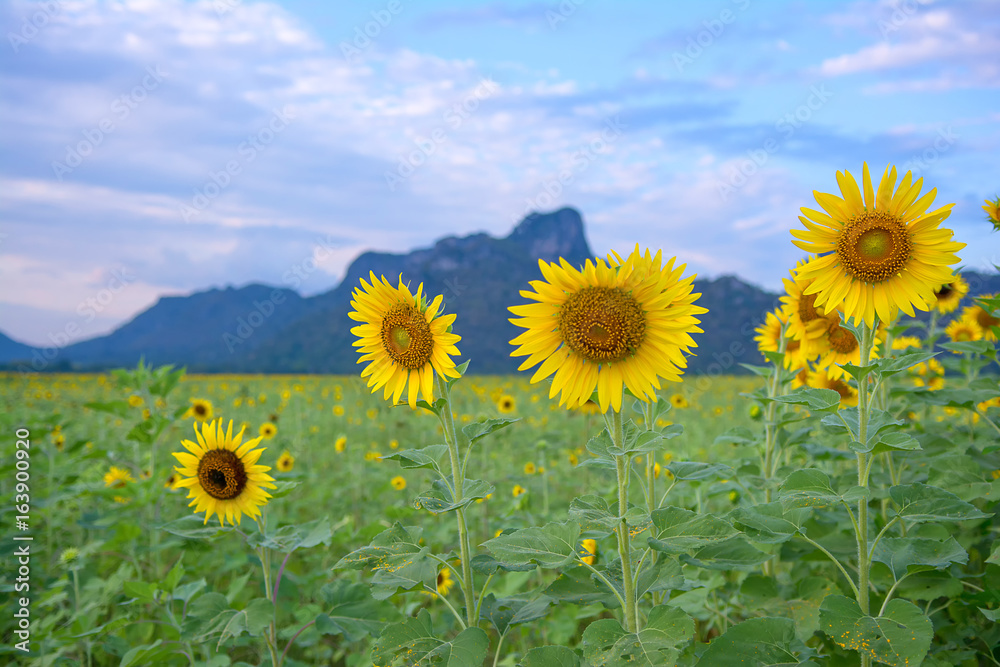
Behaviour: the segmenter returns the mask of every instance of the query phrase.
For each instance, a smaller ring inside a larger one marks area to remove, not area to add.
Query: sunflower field
[[[360,372],[355,376],[196,376],[171,367],[122,369],[99,375],[0,375],[9,455],[0,464],[0,487],[5,498],[3,661],[31,665],[303,666],[307,665],[578,666],[1000,666],[1000,397],[997,351],[1000,297],[972,297],[957,268],[962,247],[943,226],[952,206],[931,210],[935,192],[889,168],[875,184],[865,164],[860,185],[849,172],[838,172],[839,195],[815,193],[819,209],[804,208],[793,242],[809,255],[790,271],[779,307],[759,319],[759,364],[744,364],[745,375],[684,375],[688,356],[696,353],[702,307],[681,261],[641,248],[578,265],[540,262],[540,278],[509,298],[512,323],[522,331],[510,344],[522,374],[497,377],[472,375],[443,298],[373,273],[356,286],[351,304]]]

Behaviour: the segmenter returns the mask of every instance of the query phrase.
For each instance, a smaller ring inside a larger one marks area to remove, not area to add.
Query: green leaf
[[[678,608],[659,604],[650,611],[646,626],[637,633],[628,633],[616,619],[602,619],[590,624],[582,635],[584,656],[591,664],[611,667],[651,667],[673,664],[679,654],[678,648],[691,639],[694,633],[694,621]]]
[[[423,399],[416,401],[415,405],[428,410],[439,416],[440,416],[441,412],[448,403],[447,399],[440,397],[435,400],[433,404],[428,403],[427,401]]]
[[[580,534],[580,524],[572,522],[550,523],[543,527],[532,527],[515,531],[487,541],[482,544],[501,562],[516,564],[536,563],[543,568],[561,567],[574,561]]]
[[[640,597],[647,592],[678,589],[685,585],[685,580],[683,576],[680,563],[674,557],[661,556],[651,565],[645,566],[638,574],[636,584],[636,594]]]
[[[714,639],[696,664],[696,667],[744,667],[749,664],[758,667],[767,667],[783,665],[798,665],[799,661],[790,646],[795,639],[794,623],[791,619],[781,618],[763,617],[750,619],[731,627],[722,635]]]
[[[842,595],[829,595],[824,600],[820,609],[821,628],[835,643],[844,648],[866,654],[875,661],[898,667],[910,667],[920,664],[928,651],[933,634],[931,621],[913,604],[898,598],[890,600],[883,616],[873,617],[863,614],[857,602]]]
[[[866,447],[862,447],[856,442],[852,442],[850,446],[852,450],[864,453],[869,452],[876,455],[892,450],[911,451],[916,451],[921,449],[919,442],[914,438],[910,434],[898,431],[879,434],[873,438]]]
[[[396,460],[403,469],[419,469],[423,468],[432,469],[440,471],[439,462],[441,458],[447,451],[447,445],[438,444],[416,449],[408,449],[399,451],[380,457],[384,460]]]
[[[194,599],[189,606],[188,615],[196,619],[207,621],[216,617],[223,612],[230,609],[229,601],[223,593],[213,592],[208,592]]]
[[[358,569],[366,567],[372,568],[371,593],[376,600],[385,600],[399,590],[429,587],[437,580],[437,566],[429,555],[429,548],[418,545],[421,531],[419,527],[405,528],[396,522],[393,527],[377,535],[370,544],[346,555],[335,565],[334,569],[349,568]]]
[[[620,605],[612,590],[586,567],[580,566],[565,570],[544,590],[544,595],[557,600],[578,604],[588,604],[594,602],[599,602],[609,609],[618,608]]]
[[[257,598],[249,602],[245,608],[232,615],[222,630],[217,646],[220,647],[228,638],[237,638],[246,632],[251,636],[260,636],[273,619],[274,611],[272,602],[265,598]]]
[[[123,590],[125,594],[138,599],[142,602],[148,603],[153,602],[157,588],[157,584],[141,581],[126,581],[123,585]]]
[[[711,464],[699,462],[677,461],[669,463],[667,467],[677,480],[690,481],[701,481],[709,479],[720,479],[731,478],[736,475],[734,471],[729,465],[719,464]]]
[[[947,350],[959,353],[980,354],[985,354],[993,349],[993,347],[988,340],[979,340],[975,341],[966,341],[943,343],[938,343],[939,346]]]
[[[382,619],[392,610],[387,603],[381,603],[373,599],[369,593],[367,586],[339,579],[324,586],[319,593],[329,611],[319,614],[315,620],[316,630],[325,635],[343,635],[348,642],[358,641],[367,635],[377,636],[386,624]]]
[[[756,542],[773,544],[782,543],[789,540],[798,532],[798,528],[804,520],[806,510],[790,510],[786,513],[779,502],[774,502],[767,504],[762,504],[751,507],[740,507],[732,511],[728,516],[734,527]]]
[[[145,665],[158,664],[164,659],[177,652],[177,648],[173,645],[161,646],[163,639],[158,639],[154,643],[133,648],[124,654],[118,667],[131,667],[134,665]]]
[[[172,599],[187,602],[197,593],[201,591],[207,585],[206,580],[203,578],[198,580],[177,586],[174,590],[172,595]]]
[[[583,531],[591,530],[597,528],[614,529],[620,521],[616,513],[612,513],[610,506],[604,498],[594,495],[585,495],[573,499],[570,504],[569,514],[580,523]]]
[[[781,485],[779,492],[779,500],[786,511],[797,508],[812,507],[823,507],[832,506],[842,502],[852,502],[862,498],[867,498],[870,491],[861,487],[855,487],[843,495],[834,490],[829,476],[824,472],[817,469],[809,468],[792,472]]]
[[[489,621],[501,636],[512,626],[544,618],[551,602],[550,598],[543,597],[532,600],[516,597],[510,597],[497,599],[493,593],[489,593],[482,601],[480,609],[480,618]]]
[[[290,494],[300,483],[300,482],[293,480],[276,481],[275,483],[276,489],[268,491],[271,496],[270,500],[272,501],[276,499],[284,497]]]
[[[99,402],[89,402],[84,404],[84,407],[92,409],[96,411],[112,414],[121,418],[128,418],[130,407],[126,401],[122,400],[121,401]]]
[[[749,429],[743,426],[738,426],[728,430],[723,434],[715,438],[713,444],[725,444],[752,445],[760,441],[760,438]]]
[[[915,537],[893,538],[884,536],[877,544],[872,556],[873,560],[887,565],[897,581],[910,572],[916,572],[929,569],[941,569],[953,563],[965,564],[968,560],[968,555],[964,548],[951,536],[945,541]]]
[[[424,509],[435,514],[447,512],[467,507],[478,499],[483,498],[495,491],[494,486],[482,480],[474,480],[466,479],[464,484],[462,501],[456,502],[451,487],[452,477],[448,475],[447,479],[436,479],[432,484],[432,489],[417,496],[412,503],[416,509]]]
[[[839,409],[840,401],[840,394],[832,389],[802,387],[793,391],[786,395],[775,397],[773,400],[783,403],[805,405],[813,412],[835,412]]]
[[[581,667],[580,658],[570,649],[564,646],[543,646],[529,649],[519,663],[517,667]]]
[[[407,619],[401,623],[387,626],[374,644],[371,656],[373,663],[379,665],[392,665],[399,654],[405,654],[406,663],[415,667],[422,667],[433,664],[442,667],[480,667],[485,659],[489,646],[489,639],[484,631],[476,627],[465,629],[451,641],[440,640],[432,627],[431,618],[426,609],[420,609],[416,617]]]
[[[521,572],[534,570],[536,566],[532,563],[522,564],[515,564],[503,563],[499,561],[490,554],[478,554],[471,559],[470,564],[473,570],[479,573],[487,576],[495,574],[500,571],[510,572],[512,571]]]
[[[744,537],[738,535],[721,542],[710,544],[702,548],[692,557],[685,555],[679,556],[684,562],[707,569],[718,570],[741,569],[751,569],[772,558],[773,555],[762,552],[751,545]]]
[[[173,592],[181,578],[183,577],[185,570],[182,564],[182,557],[177,562],[171,569],[161,584],[161,589],[169,593]]]
[[[923,363],[936,356],[939,353],[920,351],[901,355],[896,357],[883,358],[874,363],[882,377],[888,377],[906,371],[913,366]]]
[[[263,536],[258,533],[250,535],[247,541],[251,547],[261,546],[279,551],[283,553],[290,553],[299,548],[308,548],[322,544],[329,544],[332,534],[329,517],[325,517],[304,524],[284,526],[273,533]]]
[[[201,515],[187,515],[179,519],[169,522],[158,527],[167,532],[188,539],[208,539],[224,533],[232,532],[233,528],[229,526],[224,527],[214,523],[208,524]]]
[[[969,520],[987,518],[993,515],[983,513],[974,506],[950,492],[940,488],[920,483],[906,485],[892,486],[889,491],[890,497],[899,507],[898,515],[902,518],[913,522]]]
[[[483,438],[520,420],[518,419],[496,418],[492,418],[481,422],[477,422],[466,425],[462,428],[462,432],[468,440],[470,445]]]
[[[736,535],[737,531],[727,522],[709,514],[698,514],[689,510],[675,507],[666,507],[654,511],[651,517],[655,530],[655,536],[648,539],[649,547],[667,554],[679,554],[703,547],[708,544],[726,539]]]

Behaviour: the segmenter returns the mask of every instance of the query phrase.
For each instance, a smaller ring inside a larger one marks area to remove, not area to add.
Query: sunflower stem
[[[646,496],[647,512],[651,515],[655,508],[655,467],[656,463],[653,451],[647,453],[646,458]],[[651,401],[644,404],[643,414],[644,418],[644,424],[646,431],[654,431],[654,417],[656,410],[656,404],[657,398],[654,393]]]
[[[440,415],[448,449],[452,471],[452,478],[455,504],[460,504],[463,498],[464,486],[464,467],[460,461],[456,430],[450,395],[450,388],[446,379],[436,372],[435,379],[442,397],[446,400]],[[473,576],[471,568],[471,547],[464,509],[460,507],[456,511],[456,519],[458,528],[461,565],[463,575],[461,585],[465,602],[467,627],[473,627],[477,625]]]
[[[624,613],[626,630],[630,633],[638,633],[638,620],[635,584],[632,573],[630,539],[627,523],[625,517],[628,507],[628,492],[630,463],[628,455],[615,455],[618,491],[618,511],[620,519],[616,532],[618,539],[618,549],[622,567],[623,590],[625,601]],[[624,440],[622,416],[619,411],[611,410],[611,438],[615,447],[623,448]]]
[[[862,613],[867,616],[870,612],[869,599],[869,578],[871,562],[868,535],[868,500],[862,497],[858,502],[858,518],[856,529],[859,582],[857,589],[857,600]],[[859,423],[858,430],[859,440],[864,446],[867,442],[870,413],[870,398],[868,377],[866,374],[858,384],[859,396],[858,408],[859,414]],[[860,326],[860,367],[864,368],[868,366],[878,323],[877,318],[871,328],[863,320]],[[858,485],[867,489],[872,456],[860,451],[857,455],[858,471]],[[866,653],[860,653],[862,667],[871,667],[871,657]]]

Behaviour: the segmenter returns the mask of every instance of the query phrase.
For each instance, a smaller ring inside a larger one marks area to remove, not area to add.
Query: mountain
[[[292,290],[256,284],[239,288],[213,289],[183,297],[165,297],[111,334],[68,346],[33,367],[40,370],[91,370],[136,364],[141,356],[151,363],[183,365],[192,371],[326,373],[359,373],[351,328],[357,324],[348,318],[352,291],[372,272],[394,283],[401,274],[413,290],[422,282],[427,295],[443,294],[447,311],[459,314],[453,330],[463,337],[458,346],[464,359],[471,359],[470,373],[513,373],[522,359],[511,359],[509,341],[523,331],[510,324],[508,306],[526,302],[518,291],[530,288],[529,281],[542,279],[537,260],[555,261],[562,257],[575,266],[594,256],[587,242],[582,219],[576,209],[566,208],[549,213],[528,215],[506,238],[494,238],[484,233],[440,239],[432,246],[403,254],[365,252],[351,263],[341,284],[326,293],[305,299]],[[693,290],[702,294],[697,303],[710,311],[700,316],[703,333],[693,335],[698,345],[688,363],[689,372],[723,374],[744,372],[739,363],[763,363],[753,338],[766,313],[778,304],[778,296],[730,275],[711,280],[696,279]],[[31,369],[31,359],[42,360],[41,352],[0,335],[0,363],[15,369]],[[1000,275],[963,272],[973,295],[1000,291]]]

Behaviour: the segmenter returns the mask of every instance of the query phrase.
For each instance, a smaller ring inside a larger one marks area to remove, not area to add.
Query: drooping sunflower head
[[[798,270],[797,275],[812,281],[803,293],[817,295],[815,305],[831,308],[841,303],[845,317],[859,323],[863,321],[873,327],[876,314],[884,323],[892,322],[900,309],[914,317],[914,307],[925,311],[934,300],[933,290],[951,279],[950,265],[960,261],[955,254],[966,245],[952,241],[952,230],[938,227],[950,213],[953,203],[927,213],[936,193],[935,188],[918,199],[923,179],[912,182],[912,174],[908,171],[896,189],[896,167],[887,168],[875,192],[866,162],[863,167],[863,192],[850,172],[837,172],[837,180],[843,197],[814,191],[815,198],[824,211],[803,208],[799,219],[807,229],[791,231],[797,247],[819,255]]]
[[[503,394],[497,402],[497,409],[502,414],[510,414],[515,410],[516,406],[514,398],[511,395]]]
[[[276,469],[280,472],[289,472],[293,470],[295,461],[295,457],[291,455],[288,451],[284,451],[279,457],[276,463]]]
[[[696,346],[690,334],[701,331],[695,316],[708,310],[692,304],[701,295],[691,293],[694,276],[682,278],[684,266],[674,268],[675,257],[663,265],[662,254],[641,253],[638,246],[626,260],[617,255],[588,262],[579,270],[562,258],[558,264],[538,261],[544,280],[530,282],[535,291],[521,291],[520,295],[537,303],[509,307],[512,323],[527,330],[510,342],[518,347],[511,356],[528,356],[518,369],[524,370],[540,364],[530,381],[534,383],[554,374],[548,397],[560,396],[560,404],[573,409],[584,404],[597,389],[600,411],[620,410],[624,386],[642,401],[653,400],[661,378],[678,382],[687,362],[684,353]]]
[[[212,419],[214,413],[211,401],[204,399],[191,399],[191,405],[184,415],[185,418],[193,418],[200,423]]]
[[[996,317],[984,308],[980,304],[976,303],[963,309],[960,319],[976,321],[983,333],[983,338],[992,342],[997,342],[998,338],[992,327],[1000,327],[1000,318]],[[996,299],[998,294],[984,295],[978,298],[985,299]]]
[[[952,312],[957,309],[961,301],[968,293],[969,287],[960,274],[956,272],[950,281],[938,287],[934,291],[934,300],[930,305],[939,312],[943,314]]]
[[[185,439],[181,444],[189,451],[172,454],[182,466],[174,468],[181,478],[175,486],[188,488],[188,497],[196,513],[206,511],[205,523],[216,513],[222,526],[227,520],[233,525],[240,524],[243,513],[256,520],[260,514],[260,509],[270,497],[265,488],[275,488],[272,477],[266,474],[270,467],[256,464],[265,448],[254,449],[261,441],[260,437],[242,442],[245,427],[234,436],[232,419],[224,430],[221,419],[203,424],[200,432],[195,424],[196,443]]]
[[[422,291],[423,284],[414,295],[400,278],[398,287],[394,287],[383,277],[377,279],[372,271],[369,283],[362,279],[361,287],[354,290],[349,318],[363,323],[350,331],[359,338],[353,344],[362,353],[358,363],[370,362],[360,375],[367,378],[373,393],[384,387],[384,398],[396,403],[407,389],[407,403],[415,409],[418,393],[429,403],[433,403],[434,372],[443,378],[460,376],[450,356],[460,354],[455,345],[461,338],[450,331],[456,315],[440,315],[443,297],[439,295],[428,305]]]

